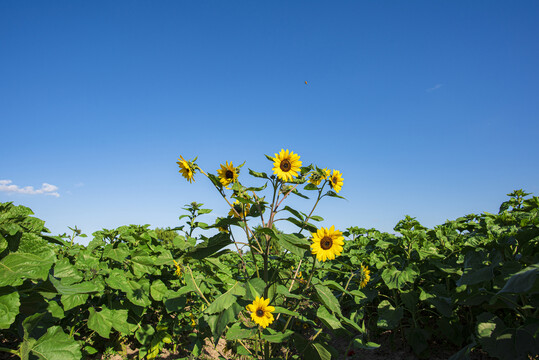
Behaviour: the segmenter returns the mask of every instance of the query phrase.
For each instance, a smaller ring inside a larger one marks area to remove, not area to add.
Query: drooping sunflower
[[[179,171],[185,179],[186,178],[190,183],[194,180],[194,176],[196,168],[195,167],[193,162],[192,161],[188,161],[186,160],[180,155],[181,160],[180,158],[176,163],[179,165],[180,169]]]
[[[274,318],[272,312],[276,310],[273,306],[269,306],[269,299],[265,299],[262,297],[256,297],[252,304],[246,306],[247,310],[251,312],[251,319],[256,323],[265,328],[274,321]]]
[[[364,288],[370,280],[370,271],[368,268],[368,266],[365,266],[361,265],[360,284],[360,288]]]
[[[339,230],[335,230],[334,226],[332,226],[328,229],[323,227],[319,229],[316,233],[312,233],[312,238],[313,244],[311,244],[311,251],[314,256],[314,253],[319,261],[324,262],[329,259],[330,260],[334,259],[342,253],[343,249],[344,242],[344,238]]]
[[[228,163],[228,161],[224,164],[226,165],[220,164],[221,168],[217,170],[219,178],[220,181],[222,185],[226,187],[232,183],[236,182],[236,181],[238,177],[238,169],[233,166],[232,162]]]
[[[343,179],[342,174],[341,172],[337,170],[333,170],[333,173],[330,178],[330,184],[333,190],[337,193],[340,191],[343,185]]]
[[[298,173],[302,164],[300,160],[300,156],[291,152],[287,148],[286,152],[283,148],[279,154],[275,153],[274,162],[273,172],[280,179],[285,182],[290,181],[295,177],[298,176]]]
[[[230,216],[243,219],[249,212],[250,210],[250,204],[245,204],[241,203],[237,200],[236,200],[233,205],[234,209],[235,210],[231,209],[228,214]],[[236,215],[239,214],[240,216]]]
[[[316,186],[320,185],[320,184],[322,180],[326,180],[329,176],[331,171],[326,168],[325,168],[321,170],[324,175],[322,175],[318,172],[312,172],[309,178],[309,182]]]
[[[174,264],[176,268],[175,271],[175,275],[179,277],[181,276],[181,268],[179,264],[173,259]]]

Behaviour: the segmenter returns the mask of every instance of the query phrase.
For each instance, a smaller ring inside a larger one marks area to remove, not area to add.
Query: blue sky
[[[374,227],[388,232],[407,213],[430,227],[469,213],[496,212],[505,195],[518,187],[539,195],[539,68],[539,3],[535,1],[350,1],[336,2],[314,1],[91,1],[4,1],[0,2],[0,124],[2,144],[0,155],[0,200],[30,206],[55,235],[76,225],[89,235],[95,230],[129,224],[176,227],[183,205],[197,200],[223,216],[228,210],[208,180],[199,175],[193,185],[181,178],[175,162],[180,154],[189,159],[199,155],[199,166],[214,173],[225,160],[246,164],[240,178],[244,184],[262,184],[258,179],[250,179],[246,169],[271,172],[271,163],[264,158],[286,148],[299,154],[303,163],[341,170],[345,181],[341,194],[348,200],[330,199],[323,201],[316,212],[325,218],[322,226],[334,225],[342,230],[350,226]],[[297,199],[289,204],[308,212],[313,201]]]

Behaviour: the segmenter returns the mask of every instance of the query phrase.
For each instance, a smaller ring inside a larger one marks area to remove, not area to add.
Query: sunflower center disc
[[[284,159],[286,160],[281,161],[280,165],[280,169],[283,171],[287,172],[290,171],[291,167],[291,164],[289,160],[288,159]]]
[[[333,241],[332,240],[330,237],[325,237],[320,241],[320,245],[323,250],[327,250],[331,248],[332,246]]]
[[[233,172],[231,170],[227,170],[225,174],[225,178],[228,179],[233,179]]]
[[[265,312],[261,309],[257,309],[256,311],[256,315],[259,317],[263,317],[264,313]]]

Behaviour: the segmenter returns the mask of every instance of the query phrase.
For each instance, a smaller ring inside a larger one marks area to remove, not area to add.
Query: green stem
[[[313,259],[313,265],[311,270],[310,275],[305,288],[302,292],[305,292],[310,288],[311,282],[314,272],[315,265],[317,260],[314,256]],[[290,315],[282,331],[284,333],[289,325],[291,321],[295,316],[291,315]],[[292,311],[296,310],[300,303],[300,299],[297,299],[296,303],[293,308]]]
[[[10,349],[8,348],[0,347],[0,351],[5,352],[11,353],[19,356],[20,358],[19,352],[16,350]]]

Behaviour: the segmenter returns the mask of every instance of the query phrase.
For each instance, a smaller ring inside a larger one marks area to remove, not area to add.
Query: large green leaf
[[[382,278],[389,289],[401,289],[408,283],[413,283],[415,279],[419,274],[419,272],[415,266],[409,266],[401,271],[392,266],[385,269],[382,273]]]
[[[17,291],[13,291],[13,292],[2,295],[0,295],[0,329],[8,329],[14,321],[19,312],[19,308],[20,304],[19,294]]]
[[[96,331],[101,337],[108,338],[112,329],[113,328],[125,335],[129,335],[135,326],[127,322],[128,313],[128,309],[113,310],[109,309],[104,305],[101,311],[97,312],[91,307],[89,310],[90,313],[87,324],[89,329]]]
[[[222,232],[220,232],[204,242],[197,245],[195,247],[188,255],[195,259],[203,259],[213,255],[222,249],[234,242],[230,239],[230,235]]]
[[[226,334],[226,339],[229,341],[240,339],[252,339],[256,333],[257,329],[257,327],[248,328],[244,324],[240,323],[236,323],[230,327]]]
[[[97,332],[100,336],[108,339],[112,326],[112,318],[111,311],[105,307],[97,313],[93,307],[89,307],[89,315],[87,323],[88,328]]]
[[[219,313],[236,303],[237,298],[232,293],[228,292],[225,293],[221,295],[211,303],[205,311],[206,313],[210,314]]]
[[[341,315],[341,310],[340,305],[338,301],[329,288],[321,284],[316,284],[314,286],[319,299],[325,307],[329,310]]]
[[[320,343],[321,342],[314,342],[309,345],[306,350],[304,355],[305,359],[314,360],[330,360],[332,359],[332,355],[328,345]]]
[[[105,246],[103,253],[103,258],[108,258],[119,262],[123,262],[124,261],[126,257],[130,255],[130,252],[127,244],[125,243],[118,243],[114,244],[109,244]]]
[[[55,260],[56,259],[50,257],[46,258],[37,255],[25,253],[10,253],[0,261],[0,271],[2,275],[0,278],[0,287],[7,286],[17,286],[22,284],[25,278],[36,280],[44,280],[47,278],[49,271]]]
[[[309,242],[305,239],[297,236],[293,234],[282,234],[278,233],[280,234],[276,234],[280,246],[281,246],[293,254],[298,256],[303,257],[305,251],[309,249]]]
[[[62,283],[67,285],[75,283],[80,282],[83,278],[82,274],[77,270],[75,266],[71,264],[68,258],[63,258],[57,262],[54,266],[54,277],[62,279]]]
[[[41,337],[35,342],[31,346],[29,349],[32,353],[40,359],[47,360],[61,360],[82,359],[82,354],[78,342],[63,332],[60,326],[53,326],[48,329],[46,334]]]
[[[384,329],[392,329],[398,326],[403,316],[403,308],[399,307],[396,309],[390,304],[388,300],[384,300],[379,304],[378,309],[378,317],[377,326]]]
[[[294,334],[295,333],[291,330],[285,330],[285,332],[284,333],[280,332],[276,332],[276,331],[270,328],[265,328],[261,337],[265,340],[272,343],[281,343],[287,340],[290,336]]]
[[[215,342],[216,344],[218,340],[228,324],[236,320],[238,315],[243,308],[239,305],[237,303],[233,303],[231,306],[220,313],[208,316],[207,318],[207,322],[209,325]]]
[[[61,302],[65,311],[67,311],[73,308],[83,304],[88,300],[89,294],[72,294],[68,295],[62,295],[61,298]]]
[[[539,264],[534,264],[518,272],[511,276],[505,285],[498,293],[527,293],[531,291],[535,292],[539,292]]]
[[[60,295],[64,295],[83,294],[98,293],[104,291],[104,287],[100,282],[92,281],[88,281],[75,284],[65,284],[61,281],[58,280],[51,276],[49,279],[56,289]]]
[[[245,285],[246,293],[245,300],[247,300],[254,301],[256,297],[260,297],[263,296],[266,285],[264,281],[262,279],[258,278],[248,280]]]
[[[157,301],[161,301],[169,291],[169,290],[163,282],[159,279],[156,279],[151,285],[150,289],[150,293],[153,299]]]
[[[127,293],[131,290],[131,289],[127,281],[130,277],[130,273],[125,272],[119,269],[112,269],[108,276],[105,280],[108,286],[114,289],[120,290]]]
[[[340,329],[343,327],[342,326],[339,320],[332,314],[327,310],[325,306],[320,306],[317,311],[317,316],[324,324],[327,328],[334,330]]]
[[[150,287],[149,280],[145,279],[142,279],[137,281],[132,280],[128,280],[127,283],[130,289],[126,294],[127,298],[134,304],[139,306],[146,307],[151,305],[150,294]]]

